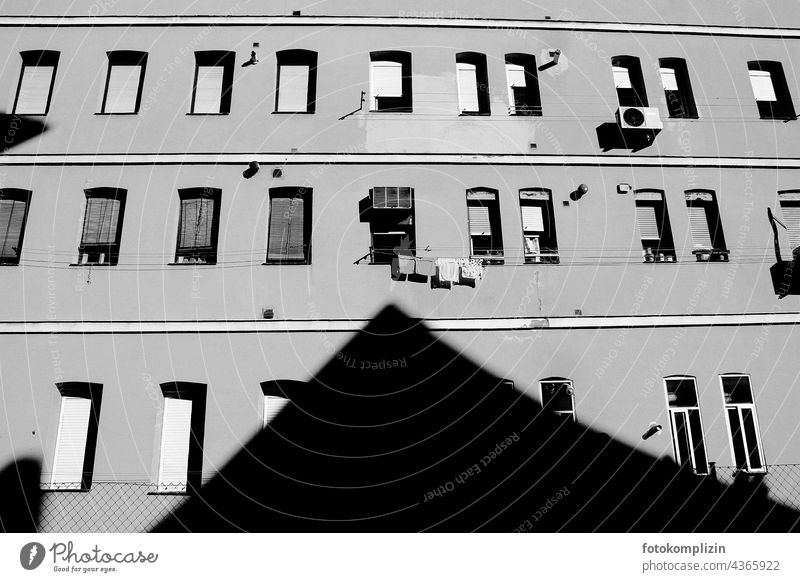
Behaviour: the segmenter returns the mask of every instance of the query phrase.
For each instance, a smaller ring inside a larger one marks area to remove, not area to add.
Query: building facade
[[[307,10],[286,4],[268,16],[250,2],[161,7],[145,16],[127,16],[114,5],[75,1],[66,16],[56,3],[6,3],[0,84],[11,130],[33,119],[45,123],[42,135],[5,149],[0,161],[2,434],[0,464],[29,456],[41,460],[46,509],[76,502],[94,508],[94,515],[43,516],[43,529],[135,529],[151,522],[107,521],[106,504],[125,495],[129,514],[150,506],[154,516],[181,500],[180,494],[211,476],[272,417],[281,399],[273,380],[305,380],[340,353],[340,347],[388,302],[421,319],[468,358],[561,413],[654,456],[671,457],[699,474],[758,476],[778,500],[798,506],[800,439],[796,426],[800,305],[792,275],[793,249],[800,245],[800,89],[798,63],[800,10],[789,1],[770,7],[746,0],[722,9],[659,1],[657,10],[610,1],[607,12],[575,2],[553,2],[549,12],[523,4],[505,7],[462,2],[432,12],[417,2],[393,13],[364,2],[330,2]]]

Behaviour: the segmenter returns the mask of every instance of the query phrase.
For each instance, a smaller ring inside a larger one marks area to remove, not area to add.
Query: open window
[[[552,377],[540,381],[540,387],[543,410],[555,414],[564,421],[576,422],[575,409],[574,390],[572,381],[565,378]]]
[[[636,220],[641,239],[645,262],[674,262],[676,258],[674,245],[666,202],[663,191],[641,189],[634,192]]]
[[[316,84],[318,56],[316,52],[307,50],[296,49],[277,52],[277,60],[278,68],[277,73],[275,113],[314,113],[316,98]]]
[[[267,263],[287,263],[310,264],[311,258],[311,233],[312,189],[303,187],[282,187],[270,189],[270,209],[268,238]]]
[[[108,70],[101,108],[101,113],[110,114],[132,114],[139,112],[147,58],[147,53],[138,51],[124,51],[108,51]]]
[[[370,107],[372,111],[393,112],[412,112],[412,88],[411,53],[403,51],[378,51],[370,53],[371,62],[370,75]]]
[[[708,474],[708,466],[702,422],[700,412],[696,385],[694,377],[682,376],[672,376],[664,378],[666,391],[671,431],[676,462],[683,467],[691,468],[696,474]]]
[[[637,57],[632,56],[620,55],[612,58],[612,70],[614,82],[620,107],[647,107],[648,103],[640,61]]]
[[[786,190],[784,191],[779,191],[778,194],[784,224],[786,228],[788,236],[790,249],[794,257],[795,253],[800,247],[800,190]]]
[[[744,374],[725,374],[720,376],[722,389],[726,412],[726,417],[732,453],[735,465],[739,470],[751,473],[764,473],[766,469],[758,424],[749,376]]]
[[[470,251],[471,257],[484,259],[494,263],[503,263],[503,245],[499,203],[497,190],[485,188],[468,189],[466,195],[470,240]]]
[[[221,193],[221,189],[206,187],[179,189],[180,205],[180,210],[178,230],[178,236],[175,263],[215,264],[217,259],[217,247]]]
[[[683,58],[660,58],[659,63],[661,80],[665,93],[667,107],[670,118],[698,118],[697,112],[686,63]]]
[[[0,189],[0,265],[18,265],[20,260],[26,223],[31,197],[31,191],[13,188]]]
[[[103,385],[83,382],[65,382],[56,385],[61,396],[58,428],[52,470],[48,485],[50,489],[85,491],[90,489],[92,481]]]
[[[228,51],[196,51],[195,56],[196,65],[195,69],[194,88],[192,97],[191,114],[226,114],[230,113],[235,62],[235,53]]]
[[[509,115],[538,116],[542,115],[542,108],[535,57],[533,55],[518,53],[505,54],[505,65],[509,96]]]
[[[779,61],[749,61],[748,66],[751,85],[757,104],[760,116],[763,119],[791,120],[796,119],[796,115],[782,65]]]
[[[729,252],[726,246],[715,193],[710,190],[690,190],[685,192],[686,201],[689,218],[689,224],[693,247],[693,253],[699,261],[727,261]]]
[[[57,51],[43,50],[21,51],[22,67],[13,112],[18,115],[44,115],[48,114],[60,53]]]
[[[116,265],[118,261],[127,190],[117,188],[103,187],[85,190],[86,205],[79,250],[78,264],[85,265]]]
[[[490,115],[490,98],[486,56],[480,53],[470,52],[461,52],[456,55],[456,60],[459,102],[459,110],[462,115]]]
[[[414,188],[391,186],[377,186],[370,190],[371,207],[370,218],[371,243],[371,262],[377,264],[391,264],[393,258],[399,255],[413,256],[415,251],[414,196]]]
[[[529,188],[520,190],[519,195],[522,225],[525,263],[542,263],[559,264],[559,259],[554,212],[551,190],[543,188]]]
[[[206,399],[206,385],[187,382],[169,382],[161,385],[164,401],[157,489],[158,493],[185,493],[190,487],[196,490],[201,483]]]

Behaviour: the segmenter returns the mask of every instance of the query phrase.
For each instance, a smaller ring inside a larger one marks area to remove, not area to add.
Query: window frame
[[[267,250],[264,265],[310,265],[312,258],[312,228],[313,206],[313,189],[302,186],[283,186],[269,189],[269,210],[267,224]],[[274,198],[300,198],[303,202],[303,259],[270,259],[270,232],[272,225],[273,204]]]
[[[154,494],[171,494],[184,495],[193,493],[200,488],[202,480],[203,457],[207,391],[207,385],[199,383],[176,381],[161,384],[162,395],[165,400],[164,409],[166,411],[166,399],[187,400],[191,402],[191,410],[189,432],[189,442],[187,450],[187,474],[184,482],[164,482],[162,479],[164,467],[166,416],[162,414],[158,455],[157,477]]]
[[[789,221],[786,212],[786,208],[796,208],[798,213],[800,213],[800,189],[790,189],[777,191],[778,197],[778,205],[780,206],[783,220],[787,233],[787,237],[789,244],[789,250],[793,258],[795,255],[795,248],[800,254],[800,222],[796,225]],[[792,246],[793,239],[798,245]]]
[[[222,189],[207,186],[184,188],[178,190],[179,197],[178,222],[176,247],[174,265],[213,265],[217,264],[219,225],[221,210]],[[180,247],[183,216],[183,205],[184,201],[204,198],[212,200],[214,209],[212,218],[211,245],[198,247]],[[184,258],[192,260],[183,261]]]
[[[468,235],[469,239],[470,258],[479,259],[491,264],[503,264],[505,253],[503,242],[502,224],[498,190],[486,187],[474,187],[466,190],[466,200]],[[478,207],[487,208],[490,231],[489,235],[472,234],[472,224],[470,218],[470,207]],[[475,237],[489,238],[489,245],[476,252]],[[476,197],[481,195],[494,197],[480,199]]]
[[[274,114],[315,114],[316,104],[317,74],[318,62],[318,52],[306,49],[291,49],[287,50],[276,51],[276,73]],[[279,110],[281,66],[309,66],[306,105],[306,109],[301,111]]]
[[[263,398],[261,417],[261,428],[264,429],[268,427],[271,422],[291,401],[284,388],[285,387],[291,390],[303,387],[305,383],[297,380],[277,379],[259,383],[262,390]],[[269,399],[278,406],[278,410],[269,410]]]
[[[506,84],[508,92],[509,104],[508,113],[512,116],[543,116],[543,111],[535,55],[523,53],[507,53],[504,57],[504,68],[506,76]],[[520,108],[517,104],[517,96],[509,78],[509,65],[522,67],[526,82],[524,96],[525,104]]]
[[[195,51],[195,63],[190,110],[186,115],[230,115],[231,108],[235,59],[235,52],[220,50],[210,50],[208,51]],[[196,112],[197,84],[201,67],[223,67],[222,85],[219,100],[219,112]]]
[[[369,106],[369,112],[409,113],[413,112],[412,65],[412,54],[406,51],[391,50],[370,52]],[[401,68],[401,96],[397,97],[393,96],[381,98],[387,100],[396,100],[393,102],[387,101],[387,107],[380,107],[377,100],[379,96],[375,94],[374,65],[377,62],[390,62],[399,63]]]
[[[78,260],[75,265],[110,266],[114,266],[118,264],[127,193],[126,189],[111,187],[98,187],[84,190],[85,197],[84,214],[81,229],[81,237],[78,248]],[[109,199],[119,201],[119,208],[114,243],[108,245],[100,244],[86,244],[83,239],[89,217],[89,199]],[[107,260],[100,262],[99,258],[102,254]],[[91,260],[93,255],[97,256],[98,260]]]
[[[760,118],[764,120],[771,120],[788,121],[797,119],[791,94],[782,63],[780,61],[754,60],[747,63],[749,77],[751,88],[754,92],[752,77],[753,72],[760,71],[769,73],[773,91],[776,97],[775,101],[762,100],[755,98]]]
[[[627,70],[628,77],[631,85],[630,89],[617,87],[615,82],[615,89],[619,107],[636,107],[645,108],[649,106],[640,59],[631,55],[618,55],[611,58],[612,70],[612,74],[614,68],[623,68]],[[623,93],[619,92],[621,88],[625,91]]]
[[[685,59],[677,57],[666,57],[659,59],[660,76],[662,81],[662,87],[664,91],[668,113],[670,118],[677,119],[697,119],[699,118],[687,66]],[[660,69],[669,69],[674,72],[677,88],[676,90],[669,90],[664,86],[663,79],[663,73]]]
[[[768,471],[763,449],[763,445],[754,396],[752,388],[751,375],[741,373],[726,373],[719,375],[720,388],[724,408],[728,439],[733,465],[740,471],[750,474],[762,474]],[[724,378],[746,378],[750,396],[750,403],[729,403],[726,398]],[[752,457],[745,428],[743,413],[745,409],[750,411],[756,442],[756,452],[760,459],[761,467],[753,468],[751,463]],[[732,410],[736,410],[740,427],[741,440],[745,448],[745,463],[741,465],[736,458],[736,449],[733,430],[729,415]]]
[[[555,414],[563,419],[569,417],[573,423],[577,423],[577,416],[575,402],[574,384],[572,380],[564,377],[550,377],[539,380],[539,393],[543,411],[547,411]],[[571,410],[559,409],[553,409],[548,403],[555,400],[555,396],[549,399],[545,403],[545,384],[559,384],[567,386],[567,394],[570,398]]]
[[[559,264],[560,260],[558,248],[556,223],[551,189],[539,187],[521,188],[518,193],[524,260],[525,264]],[[540,207],[544,229],[539,235],[539,231],[525,229],[524,207]],[[528,238],[535,238],[538,252],[528,250]]]
[[[698,246],[693,239],[692,230],[692,220],[689,216],[689,229],[693,248],[692,252],[699,262],[716,261],[724,262],[728,261],[730,252],[726,244],[716,195],[715,191],[708,189],[690,189],[684,191],[687,210],[694,207],[701,207],[705,209],[706,225],[711,243],[711,247],[707,248]]]
[[[17,252],[16,257],[5,257],[0,254],[0,266],[18,266],[21,259],[25,233],[32,195],[32,191],[18,188],[0,188],[0,200],[11,200],[25,203],[25,207],[20,230],[20,235],[16,246]],[[8,233],[6,230],[6,237]]]
[[[392,264],[395,247],[405,248],[408,256],[415,256],[416,250],[415,192],[413,187],[407,186],[375,186],[369,189],[369,208],[367,218],[370,225],[370,264],[377,265]],[[374,194],[375,188],[400,188],[409,189],[410,207],[374,207],[375,198]],[[375,245],[375,236],[386,238],[398,242],[392,248]],[[404,238],[407,242],[407,246],[403,246]]]
[[[460,52],[456,54],[456,80],[458,96],[459,110],[459,116],[487,116],[491,115],[490,90],[489,85],[486,54],[475,52]],[[475,78],[476,82],[475,91],[475,100],[477,104],[477,109],[473,110],[464,109],[464,102],[467,96],[462,94],[462,90],[460,73],[462,64],[475,67]]]
[[[97,114],[104,115],[135,115],[139,113],[148,57],[148,53],[143,51],[121,50],[107,51],[107,60],[108,60],[106,77],[101,105],[101,109]],[[119,112],[106,111],[109,86],[112,70],[114,66],[140,66],[139,82],[134,110]]]
[[[665,400],[667,405],[674,457],[677,464],[681,466],[691,466],[693,472],[698,475],[708,475],[710,471],[705,436],[704,425],[702,419],[702,413],[700,409],[696,378],[692,376],[680,375],[672,375],[663,378]],[[672,405],[669,398],[669,381],[691,381],[694,392],[694,405]],[[690,459],[685,460],[681,458],[679,438],[680,434],[677,429],[677,424],[675,418],[679,414],[684,415],[684,423]],[[700,430],[699,446],[694,443],[690,414],[691,411],[696,411]],[[698,448],[702,446],[702,455],[705,461],[705,467],[699,471],[697,455]]]
[[[52,100],[60,55],[60,51],[46,50],[27,50],[19,53],[22,60],[22,64],[16,93],[12,109],[12,114],[30,116],[46,116],[49,112]],[[53,67],[44,113],[29,113],[17,111],[20,95],[22,91],[22,85],[26,67],[49,67]]]
[[[665,193],[663,190],[647,188],[634,190],[634,204],[636,227],[638,231],[642,247],[644,262],[649,263],[657,262],[662,263],[672,263],[677,262],[677,257]],[[655,239],[650,238],[646,239],[642,236],[639,220],[638,207],[654,207],[654,211],[659,238]],[[658,245],[647,245],[644,241],[656,241]],[[654,252],[648,253],[648,249],[656,248]],[[659,204],[662,208],[662,212],[658,212]],[[659,259],[662,254],[664,259]]]

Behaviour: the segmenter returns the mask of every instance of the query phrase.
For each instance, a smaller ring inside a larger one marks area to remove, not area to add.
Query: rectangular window
[[[713,191],[707,190],[692,190],[685,193],[687,207],[689,218],[689,224],[693,247],[693,253],[699,261],[728,261],[728,254],[722,229],[716,197]]]
[[[371,53],[370,84],[370,106],[373,111],[412,112],[411,75],[411,53],[399,51],[381,51]]]
[[[529,116],[533,115],[537,116],[542,115],[542,108],[535,57],[527,54],[514,53],[505,55],[506,76],[508,85],[509,99],[509,115]]]
[[[500,211],[497,191],[486,189],[471,189],[466,192],[470,241],[470,257],[488,259],[494,263],[502,263],[504,254],[500,216]]]
[[[195,55],[196,64],[195,69],[194,89],[192,98],[191,113],[196,114],[226,114],[230,112],[233,78],[233,73],[235,62],[235,53],[224,51],[197,51]]]
[[[682,466],[691,467],[696,474],[708,474],[708,466],[702,424],[698,402],[696,385],[693,377],[670,377],[664,379],[665,383],[674,451],[677,463]]]
[[[8,188],[0,190],[0,265],[18,265],[20,260],[28,209],[30,202],[31,192],[26,190]]]
[[[726,417],[734,463],[739,470],[754,473],[766,472],[759,430],[749,376],[736,374],[720,375],[726,411]]]
[[[794,255],[794,250],[800,248],[800,191],[794,190],[792,191],[783,191],[778,193],[784,224],[786,228],[788,236],[790,249]]]
[[[641,239],[645,262],[674,262],[676,257],[667,208],[663,192],[654,190],[637,190],[634,194],[636,213],[636,220]]]
[[[266,427],[281,411],[288,402],[288,399],[279,396],[265,395],[264,397],[263,426]]]
[[[550,378],[540,382],[541,397],[543,410],[554,413],[565,421],[575,422],[575,415],[574,392],[572,381],[568,379],[558,378]]]
[[[283,187],[270,189],[270,213],[268,239],[267,263],[293,263],[310,264],[311,258],[311,229],[312,191],[308,188]]]
[[[116,265],[118,260],[126,195],[126,190],[114,188],[95,188],[86,190],[86,207],[79,250],[79,264],[103,264]]]
[[[685,60],[678,58],[663,58],[659,60],[661,81],[665,92],[667,107],[671,118],[697,118],[697,112],[687,68]]]
[[[542,263],[559,264],[559,258],[551,191],[543,188],[521,189],[519,195],[523,236],[525,263]]]
[[[490,115],[490,105],[486,56],[479,53],[466,52],[456,54],[457,77],[459,96],[459,110],[462,115]]]
[[[101,108],[101,113],[114,114],[137,113],[139,109],[147,57],[147,53],[134,51],[113,51],[108,53],[108,71],[103,101]]]
[[[415,247],[414,203],[413,205],[414,191],[409,187],[394,187],[380,186],[370,190],[371,207],[368,212],[371,236],[371,262],[375,264],[391,264],[392,260],[398,253],[413,256]]]
[[[313,113],[315,109],[317,52],[305,50],[288,50],[278,52],[277,94],[275,111],[281,113]]]
[[[779,61],[749,61],[748,66],[751,85],[758,108],[760,117],[764,119],[778,119],[783,120],[796,119],[794,108],[782,65]]]
[[[648,103],[644,83],[640,62],[637,57],[629,56],[617,56],[612,58],[612,73],[620,107],[647,107]]]
[[[58,430],[56,441],[52,471],[49,485],[51,489],[68,490],[88,490],[91,485],[97,434],[97,423],[99,416],[102,385],[71,382],[57,385],[61,396]]]
[[[217,245],[221,192],[218,188],[205,188],[179,189],[180,203],[180,210],[176,256],[175,263],[190,263],[215,264],[217,259]]]
[[[13,113],[20,115],[46,115],[48,112],[55,79],[55,75],[60,53],[56,51],[37,51],[25,51],[21,53],[23,63]]]
[[[189,485],[199,486],[202,472],[202,454],[204,430],[206,386],[202,384],[196,384],[181,382],[174,382],[161,385],[164,398],[164,404],[161,434],[161,443],[157,487],[158,493],[185,493]]]

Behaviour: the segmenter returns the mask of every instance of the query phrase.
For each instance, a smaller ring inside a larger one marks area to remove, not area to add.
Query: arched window
[[[697,474],[708,474],[708,468],[702,422],[699,406],[695,378],[690,376],[670,376],[664,378],[672,438],[676,462],[682,466],[689,467]]]
[[[27,216],[31,198],[31,191],[13,188],[0,189],[0,265],[18,265],[20,260]]]
[[[140,105],[146,65],[148,56],[146,52],[121,50],[108,52],[108,70],[101,108],[101,113],[108,114],[128,114],[137,113]]]
[[[473,188],[466,191],[466,197],[471,250],[471,256],[479,258],[488,258],[493,262],[503,262],[503,244],[498,191],[490,188]]]
[[[44,115],[48,114],[55,79],[56,71],[60,55],[59,51],[43,50],[21,51],[22,67],[13,112],[18,115]]]
[[[195,56],[196,64],[191,109],[192,114],[226,114],[230,112],[235,61],[235,53],[230,51],[196,51]]]
[[[734,464],[740,470],[752,473],[759,473],[766,472],[766,468],[752,389],[749,375],[738,373],[728,373],[720,375],[720,379],[726,415],[726,421]]]
[[[316,83],[318,55],[314,51],[298,49],[277,51],[277,71],[275,113],[314,113],[316,97]]]
[[[505,54],[505,65],[509,96],[509,115],[538,116],[542,115],[542,110],[535,56],[529,54],[515,53]]]
[[[748,61],[748,67],[751,85],[761,118],[782,120],[797,119],[782,64],[776,61]]]
[[[490,97],[486,57],[483,53],[469,52],[461,52],[456,55],[457,78],[459,101],[459,110],[462,115],[490,115]]]
[[[189,487],[198,488],[202,479],[203,447],[207,385],[188,382],[169,382],[161,385],[164,401],[157,491],[163,493],[185,493]]]
[[[411,53],[403,51],[377,51],[370,53],[371,64],[370,73],[370,110],[375,111],[398,112],[412,112],[412,90]]]
[[[679,58],[660,58],[659,63],[661,80],[665,93],[670,118],[698,118],[698,116],[685,59]]]
[[[527,263],[545,263],[558,264],[559,260],[555,221],[551,190],[544,188],[526,188],[519,191],[519,200],[521,213],[525,261]]]
[[[127,191],[124,189],[109,187],[85,189],[86,206],[79,250],[79,264],[106,265],[116,265],[118,260]]]
[[[217,246],[221,193],[221,189],[206,187],[179,189],[180,209],[177,246],[175,263],[184,263],[215,264],[217,259]]]
[[[669,217],[663,190],[640,189],[634,191],[634,196],[637,226],[640,234],[645,262],[674,262],[676,258]]]
[[[614,81],[620,107],[647,107],[648,103],[640,61],[637,57],[626,55],[612,56],[612,69]]]

